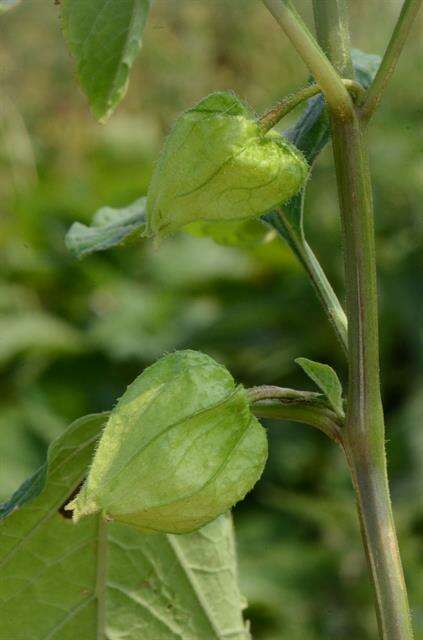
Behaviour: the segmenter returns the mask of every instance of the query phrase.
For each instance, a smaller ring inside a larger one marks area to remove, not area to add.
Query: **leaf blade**
[[[82,633],[90,634],[94,628],[94,591],[92,587],[95,576],[87,560],[92,555],[91,546],[96,536],[97,520],[91,519],[78,530],[69,528],[69,521],[58,514],[58,509],[69,493],[81,480],[92,453],[98,431],[104,420],[104,415],[86,417],[73,424],[63,437],[59,438],[50,449],[47,462],[36,476],[36,487],[31,493],[27,484],[24,495],[19,489],[3,512],[11,514],[7,519],[3,520],[0,528],[1,550],[0,611],[4,612],[2,630],[6,637],[18,637],[24,640],[32,638],[70,638],[72,633],[72,623],[76,621],[82,625]],[[48,562],[43,558],[42,548],[48,549]],[[43,610],[40,602],[48,603]],[[80,436],[85,432],[83,444]],[[25,505],[24,499],[31,500]]]
[[[151,0],[87,0],[63,0],[61,11],[63,32],[69,48],[76,61],[79,81],[89,100],[94,116],[102,122],[107,120],[126,93],[130,69],[141,46],[143,30],[148,16]]]
[[[124,632],[126,640],[139,640],[141,628],[143,640],[209,640],[230,637],[234,640],[248,640],[249,636],[242,619],[242,604],[237,584],[230,515],[224,516],[200,531],[187,536],[145,536],[125,525],[114,523],[106,525],[97,517],[88,518],[77,527],[57,511],[69,499],[70,487],[75,489],[85,475],[97,440],[107,414],[96,414],[77,421],[50,446],[47,463],[19,489],[0,513],[4,517],[0,524],[0,611],[2,615],[4,637],[17,637],[21,640],[72,640],[76,637],[92,640],[102,637],[103,627],[108,640],[118,640]],[[176,545],[182,546],[187,567],[199,574],[201,595],[200,600],[188,580],[181,586],[181,579],[186,569],[171,549]],[[204,602],[215,611],[221,611],[221,602],[227,603],[223,615],[212,624]]]
[[[171,640],[183,638],[187,640],[206,640],[226,638],[233,640],[249,640],[249,634],[243,623],[241,612],[243,607],[238,590],[231,518],[227,514],[193,534],[140,536],[134,529],[114,522],[109,533],[113,551],[110,566],[109,584],[113,586],[115,594],[108,602],[110,614],[108,632],[110,640],[118,639],[125,630],[127,640],[138,640],[140,636],[136,630],[128,633],[123,612],[127,598],[132,596],[134,610],[142,609],[142,616],[145,623],[143,640]],[[130,588],[138,583],[140,574],[144,579],[142,588]],[[122,585],[122,575],[127,577]],[[135,542],[143,539],[142,545]]]
[[[339,417],[343,418],[344,416],[342,393],[342,385],[335,371],[328,365],[300,357],[294,360],[322,391],[328,400],[334,410]]]

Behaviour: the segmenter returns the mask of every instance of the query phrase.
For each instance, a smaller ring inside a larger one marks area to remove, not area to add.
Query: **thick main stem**
[[[363,539],[375,593],[377,613],[380,635],[383,640],[411,640],[413,635],[406,590],[390,500],[386,462],[383,410],[380,393],[377,286],[371,183],[366,146],[363,136],[363,124],[354,111],[350,117],[342,118],[331,108],[332,135],[344,240],[346,283],[346,301],[348,324],[349,388],[346,424],[343,433],[343,443],[353,479]],[[339,73],[345,73],[348,64],[349,32],[346,0],[326,0],[324,4],[314,0],[315,15],[319,41]]]
[[[323,2],[317,0],[313,3],[314,13],[314,19],[319,43],[338,72],[344,76],[354,78],[354,70],[351,55],[348,8],[346,0],[327,0]]]
[[[349,61],[336,50],[342,46],[344,53],[348,47],[347,0],[325,0],[324,16],[318,20],[319,39],[330,58],[330,65],[288,0],[263,0],[285,32],[323,89],[331,113],[333,142],[344,237],[346,276],[349,367],[349,391],[347,417],[342,439],[353,478],[364,542],[375,593],[380,634],[383,640],[411,640],[413,636],[403,574],[390,502],[385,454],[383,410],[380,395],[376,271],[371,184],[362,127],[351,101],[345,98],[345,90],[339,86],[341,67]],[[314,0],[315,13],[319,14],[323,2]]]
[[[332,132],[340,205],[342,215],[345,253],[347,313],[349,330],[349,391],[347,417],[344,435],[344,443],[356,493],[363,536],[375,593],[380,634],[383,640],[411,640],[412,632],[406,591],[391,508],[386,467],[383,410],[380,396],[376,270],[373,223],[373,211],[369,170],[361,124],[355,115],[350,121],[332,119]]]

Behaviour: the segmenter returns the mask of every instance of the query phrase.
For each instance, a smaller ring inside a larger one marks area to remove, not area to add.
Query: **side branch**
[[[368,91],[367,96],[361,109],[361,117],[364,122],[368,122],[377,108],[388,83],[394,71],[403,48],[415,19],[422,4],[422,0],[405,0],[399,17],[387,48],[375,78]]]

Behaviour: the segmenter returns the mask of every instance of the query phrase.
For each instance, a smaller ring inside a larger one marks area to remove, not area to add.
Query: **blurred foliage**
[[[74,418],[111,407],[130,381],[146,366],[166,351],[186,347],[203,350],[229,367],[237,379],[247,385],[265,383],[304,387],[308,383],[293,360],[300,355],[331,364],[345,381],[345,361],[307,280],[281,239],[259,247],[225,247],[184,234],[164,242],[158,251],[145,242],[76,260],[66,250],[63,237],[73,220],[89,225],[93,214],[100,206],[123,207],[145,193],[160,145],[176,115],[211,91],[233,89],[259,112],[306,81],[307,71],[260,3],[253,0],[214,0],[208,4],[185,0],[156,0],[126,100],[105,128],[95,123],[74,81],[72,64],[60,33],[58,14],[53,4],[29,0],[1,16],[0,75],[0,372],[3,393],[0,402],[0,494],[4,499],[41,463],[48,442]],[[242,585],[250,604],[248,612],[256,640],[343,640],[365,640],[376,637],[374,615],[348,475],[341,454],[319,434],[298,425],[269,423],[271,453],[265,476],[253,494],[235,510]],[[421,43],[423,19],[421,15],[369,134],[375,196],[380,287],[382,367],[392,490],[418,640],[423,640],[423,507],[421,498],[423,481],[422,288],[422,202],[423,193]],[[342,297],[342,255],[331,154],[328,149],[318,161],[309,186],[305,212],[308,237]],[[360,0],[351,3],[353,44],[367,52],[382,53],[401,3],[384,4],[384,21],[380,20],[381,2]],[[311,18],[311,2],[302,2],[306,18]]]

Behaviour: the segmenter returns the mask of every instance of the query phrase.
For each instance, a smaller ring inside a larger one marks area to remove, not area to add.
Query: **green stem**
[[[330,410],[323,407],[309,405],[301,402],[299,403],[292,402],[286,403],[279,401],[262,401],[251,404],[251,410],[257,418],[265,418],[298,422],[314,427],[326,434],[330,438],[339,444],[342,444],[342,435],[341,428],[335,413]]]
[[[257,121],[266,133],[272,128],[286,115],[302,102],[323,91],[318,84],[312,84],[304,88],[293,94],[287,96],[274,107],[261,116]],[[347,90],[351,93],[356,100],[364,99],[365,91],[361,84],[353,80],[347,79],[343,79],[342,81]]]
[[[346,355],[348,351],[348,326],[346,316],[337,296],[313,251],[305,239],[290,222],[283,209],[279,208],[277,212],[284,230],[284,234],[290,246],[308,274],[318,297],[321,303]]]
[[[346,0],[329,0],[322,2],[313,2],[315,24],[319,43],[334,66],[337,71],[343,76],[354,78],[354,69],[351,55],[348,14],[348,8]]]
[[[350,122],[340,122],[333,118],[332,133],[343,227],[345,252],[347,312],[349,332],[349,388],[347,417],[345,429],[345,447],[356,493],[363,535],[375,591],[380,632],[382,640],[411,640],[412,632],[407,597],[390,502],[386,464],[383,410],[380,395],[376,275],[371,188],[367,159],[360,123],[356,117]]]
[[[353,105],[348,92],[344,86],[342,80],[296,11],[288,0],[262,0],[265,5],[285,32],[303,60],[309,68],[332,110],[341,118],[346,116],[353,111]]]
[[[346,423],[344,431],[344,445],[356,493],[363,538],[374,588],[380,635],[383,640],[412,640],[412,633],[408,602],[392,513],[387,476],[383,411],[380,393],[377,291],[371,183],[366,147],[363,137],[362,124],[354,112],[350,118],[342,119],[332,110],[332,135],[344,240],[349,348],[349,390]],[[332,14],[332,19],[328,21],[325,38],[325,25],[322,21],[319,26],[321,37],[328,41],[328,29],[332,30],[339,16],[339,3],[335,0],[326,0],[326,15]],[[317,13],[320,8],[321,2],[314,0]],[[343,36],[340,26],[338,41]]]
[[[397,64],[398,60],[415,19],[422,4],[422,0],[405,0],[399,17],[378,71],[374,80],[368,91],[367,96],[361,110],[361,116],[363,120],[367,122],[371,117],[378,106],[382,96]]]

